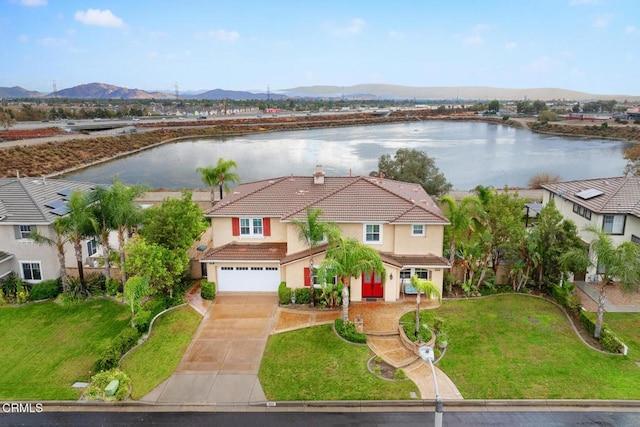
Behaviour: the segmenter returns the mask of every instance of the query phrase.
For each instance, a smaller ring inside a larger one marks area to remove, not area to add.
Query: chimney
[[[322,170],[322,165],[316,165],[316,170],[313,176],[314,180],[314,184],[324,184],[324,180],[325,176],[324,172]]]

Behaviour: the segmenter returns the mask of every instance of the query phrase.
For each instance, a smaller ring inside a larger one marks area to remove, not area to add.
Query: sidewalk
[[[622,296],[615,299],[622,300],[626,302],[631,302],[631,304],[624,305],[619,303],[614,305],[608,298],[609,294],[615,295],[621,292],[616,288],[606,289],[604,305],[605,312],[614,313],[620,313],[624,312],[629,313],[633,313],[640,312],[640,304],[634,304],[633,298],[625,298]],[[575,281],[576,286],[582,290],[587,296],[593,300],[596,305],[598,304],[600,293],[600,285],[592,282]]]

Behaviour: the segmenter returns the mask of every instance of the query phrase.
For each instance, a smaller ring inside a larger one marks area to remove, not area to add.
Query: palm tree
[[[46,244],[50,246],[55,246],[60,266],[60,276],[63,292],[67,292],[67,274],[65,262],[65,245],[71,240],[67,230],[65,229],[66,225],[61,216],[54,221],[53,226],[55,234],[55,238],[48,237],[34,230],[31,232],[29,237],[39,244]]]
[[[110,230],[117,230],[119,241],[121,260],[123,262],[124,233],[128,227],[138,224],[140,207],[133,201],[142,194],[146,189],[142,186],[133,186],[129,187],[122,183],[116,175],[108,188],[102,187],[98,187],[92,193],[92,212],[98,224],[97,233],[104,252],[105,278],[110,280],[110,254],[111,250],[108,239]],[[131,211],[135,212],[132,218],[130,217]],[[125,224],[121,224],[124,220]]]
[[[145,192],[145,187],[139,185],[127,186],[115,177],[108,191],[109,196],[108,207],[110,228],[117,230],[118,238],[118,246],[120,261],[121,280],[124,287],[127,278],[125,268],[125,237],[128,231],[133,227],[139,225],[142,221],[143,211],[139,204],[135,204],[135,199]]]
[[[343,321],[348,323],[349,290],[352,278],[358,278],[361,273],[369,273],[374,272],[382,276],[384,282],[385,274],[385,270],[379,253],[371,247],[361,243],[356,238],[349,238],[339,237],[334,245],[330,246],[321,267],[331,275],[337,275],[343,284],[343,292],[342,296],[343,310]]]
[[[219,186],[221,200],[223,197],[223,189],[228,192],[229,188],[229,183],[240,183],[240,175],[230,171],[233,168],[237,168],[237,163],[232,160],[226,160],[222,158],[219,158],[215,167],[200,167],[196,169],[197,172],[202,174],[202,181],[211,188],[211,201],[214,202],[214,189],[216,185]]]
[[[478,213],[479,199],[469,195],[458,202],[450,195],[441,197],[440,202],[450,223],[446,228],[449,236],[449,264],[453,267],[455,261],[456,247],[457,240],[467,240],[471,234],[475,229],[475,223],[474,219]]]
[[[420,342],[421,338],[419,331],[420,321],[420,311],[421,293],[424,292],[426,298],[430,299],[434,297],[440,302],[441,296],[437,286],[433,281],[429,280],[420,279],[415,273],[411,278],[411,285],[415,288],[417,292],[416,297],[416,305],[415,328],[415,335]]]
[[[313,281],[314,269],[313,254],[318,245],[326,239],[332,243],[339,235],[339,229],[335,223],[319,221],[322,214],[322,209],[314,209],[307,206],[306,213],[306,219],[303,221],[293,218],[292,223],[296,226],[298,233],[298,239],[306,244],[309,254],[309,272],[310,294],[310,306],[315,306]]]
[[[68,214],[59,219],[62,229],[66,231],[70,241],[73,245],[79,274],[80,282],[84,284],[84,276],[82,254],[82,243],[85,238],[92,235],[97,228],[97,222],[89,209],[91,201],[88,193],[77,190],[71,193],[70,199],[67,203]]]
[[[562,262],[571,272],[582,271],[590,266],[596,268],[596,276],[600,281],[600,293],[597,305],[597,313],[594,337],[599,339],[602,327],[603,321],[606,286],[614,280],[618,281],[623,292],[637,292],[640,284],[640,247],[629,241],[624,242],[616,247],[611,237],[602,230],[590,224],[584,230],[595,236],[590,245],[592,256],[591,258],[585,250],[571,250],[563,256]]]

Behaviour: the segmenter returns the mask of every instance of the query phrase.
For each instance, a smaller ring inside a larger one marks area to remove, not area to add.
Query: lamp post
[[[434,427],[442,427],[443,413],[443,402],[442,398],[439,393],[437,380],[435,370],[433,363],[435,358],[433,349],[429,346],[421,346],[419,349],[419,354],[423,361],[429,363],[432,372],[435,388],[435,392],[436,396],[435,401],[435,410]]]

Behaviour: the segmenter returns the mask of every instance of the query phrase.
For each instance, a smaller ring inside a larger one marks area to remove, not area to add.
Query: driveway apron
[[[212,305],[208,310],[195,336],[177,368],[172,376],[143,399],[160,403],[185,404],[231,404],[265,402],[266,398],[257,376],[261,361],[277,310],[278,304],[277,293],[222,293],[217,295]]]

